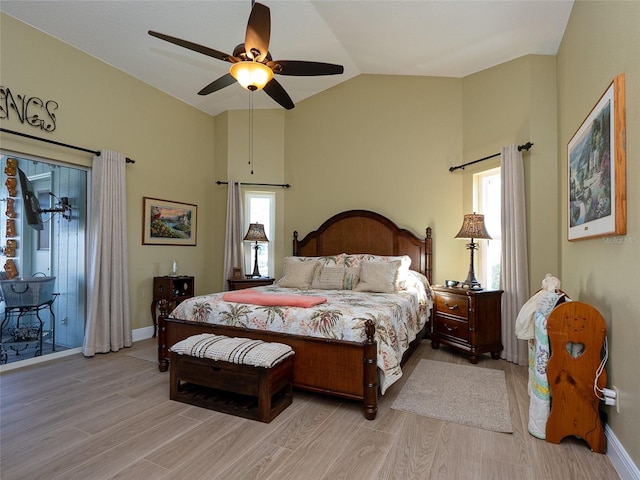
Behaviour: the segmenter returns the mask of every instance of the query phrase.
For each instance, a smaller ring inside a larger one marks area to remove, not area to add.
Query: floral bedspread
[[[431,290],[424,276],[412,272],[413,281],[407,283],[406,289],[393,294],[356,292],[351,290],[325,290],[315,289],[303,290],[273,286],[258,287],[257,290],[274,293],[312,295],[327,297],[327,302],[312,308],[254,305],[226,302],[221,299],[223,293],[209,294],[195,297],[182,302],[171,314],[173,318],[315,337],[361,342],[366,339],[364,325],[366,320],[371,319],[376,326],[377,354],[377,365],[379,369],[379,384],[382,393],[403,375],[400,366],[403,354],[427,321],[432,307]]]

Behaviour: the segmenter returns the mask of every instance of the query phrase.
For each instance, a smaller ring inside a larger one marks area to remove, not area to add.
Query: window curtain
[[[103,150],[100,156],[94,156],[91,175],[92,189],[89,234],[89,256],[88,295],[89,299],[88,312],[83,348],[83,354],[87,356],[119,350],[132,345],[128,281],[128,270],[126,200],[126,181],[125,177],[126,157],[116,152]]]
[[[234,267],[239,267],[244,274],[245,270],[244,265],[244,260],[243,239],[245,234],[244,229],[243,213],[241,193],[241,183],[229,181],[228,186],[227,211],[225,237],[224,263],[223,276],[223,290],[228,290],[228,286],[227,279],[232,278]]]
[[[519,311],[529,298],[527,250],[526,213],[524,178],[524,169],[522,155],[515,144],[501,149],[501,187],[502,203],[501,223],[502,237],[501,268],[501,288],[504,292],[502,299],[502,341],[504,348],[500,357],[508,361],[520,365],[528,365],[528,351],[527,342],[516,337],[515,330],[515,323]]]

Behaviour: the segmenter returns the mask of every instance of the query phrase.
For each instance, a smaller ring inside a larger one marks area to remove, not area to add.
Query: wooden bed
[[[363,343],[302,336],[190,321],[170,318],[161,306],[161,314],[158,323],[158,356],[160,372],[168,369],[170,353],[168,349],[177,342],[195,334],[205,333],[252,338],[289,344],[296,352],[294,367],[294,386],[301,389],[327,394],[363,402],[365,418],[375,419],[378,399],[377,350],[374,324],[369,319],[366,329],[366,339]],[[325,256],[343,253],[364,253],[387,256],[407,255],[412,259],[411,268],[425,275],[432,283],[432,232],[430,227],[426,229],[426,237],[422,239],[383,216],[374,212],[363,210],[351,210],[336,215],[327,220],[316,230],[306,235],[302,240],[298,240],[298,231],[294,232],[293,256]],[[404,355],[405,361],[429,328],[428,323]]]

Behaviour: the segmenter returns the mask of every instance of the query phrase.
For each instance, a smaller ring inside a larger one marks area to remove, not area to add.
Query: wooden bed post
[[[433,284],[433,275],[432,268],[433,270],[432,259],[432,228],[427,226],[425,233],[426,233],[425,242],[425,274],[430,284]]]
[[[375,339],[375,326],[372,320],[368,319],[365,323],[365,329],[366,339],[364,343],[364,353],[363,357],[364,367],[364,387],[363,391],[364,401],[364,416],[369,420],[375,419],[377,413],[378,391],[377,356],[377,343]]]
[[[296,231],[294,231],[293,248],[293,253],[292,251],[293,256],[299,256],[299,247],[298,232]]]
[[[158,319],[158,367],[161,372],[166,372],[169,366],[168,357],[166,337],[167,335],[165,318],[169,312],[167,310],[168,304],[167,300],[162,299],[158,305],[160,311],[160,315]]]

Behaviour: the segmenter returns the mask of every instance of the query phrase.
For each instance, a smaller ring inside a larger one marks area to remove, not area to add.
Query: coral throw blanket
[[[288,306],[308,308],[320,304],[325,303],[327,299],[319,296],[287,294],[280,294],[264,293],[251,289],[246,289],[223,294],[222,300],[229,302],[251,304],[265,306]]]

